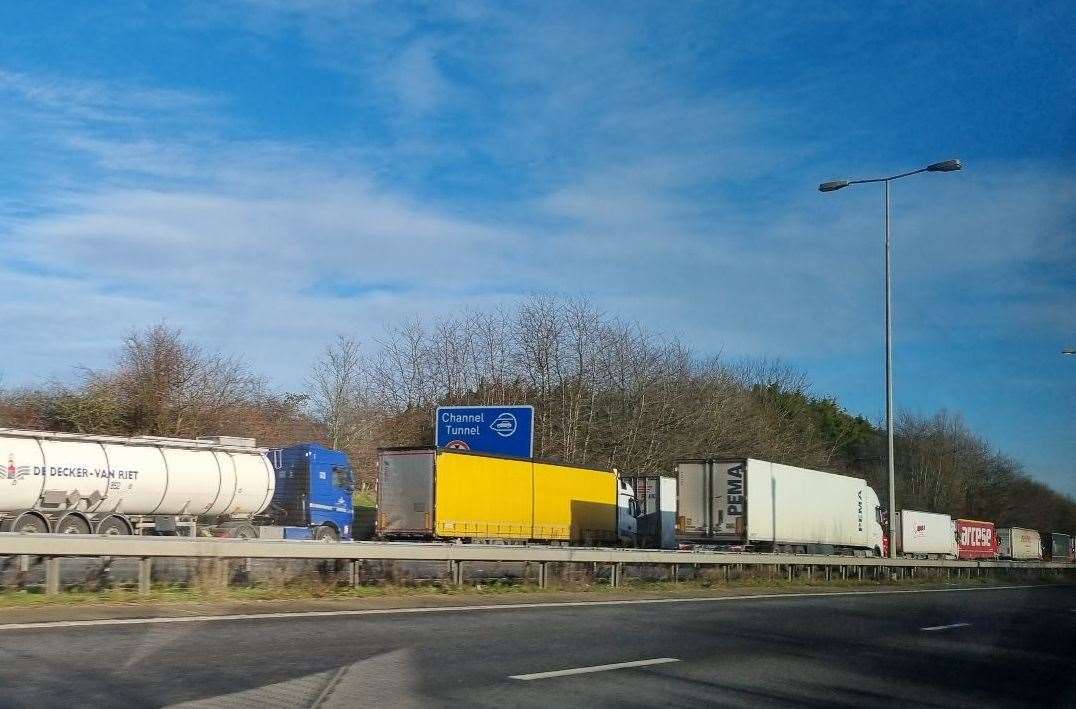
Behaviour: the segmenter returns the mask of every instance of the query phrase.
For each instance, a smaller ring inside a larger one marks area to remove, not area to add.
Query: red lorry
[[[984,521],[961,519],[956,519],[956,530],[958,554],[959,559],[980,559],[997,557],[999,544],[994,523]]]

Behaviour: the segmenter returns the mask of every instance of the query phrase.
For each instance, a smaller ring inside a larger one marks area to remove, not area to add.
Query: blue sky
[[[1076,340],[1076,11],[1072,3],[568,3],[122,2],[91,4],[11,0],[0,5],[0,286],[4,294],[0,363],[5,387],[72,378],[75,365],[100,366],[127,331],[166,320],[205,344],[246,358],[281,387],[298,388],[319,351],[337,331],[373,339],[393,320],[501,304],[536,290],[590,295],[607,310],[681,337],[703,352],[780,358],[807,371],[816,388],[875,420],[883,414],[881,191],[868,185],[821,196],[820,180],[881,175],[952,157],[964,159],[965,172],[911,177],[892,188],[897,408],[923,414],[946,407],[1058,489],[1076,494],[1076,360],[1059,354]]]

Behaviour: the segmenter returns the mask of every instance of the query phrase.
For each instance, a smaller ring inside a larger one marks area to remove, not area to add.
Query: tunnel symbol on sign
[[[508,437],[515,433],[517,426],[517,420],[513,414],[506,412],[499,415],[493,422],[490,427],[494,432],[503,437]]]

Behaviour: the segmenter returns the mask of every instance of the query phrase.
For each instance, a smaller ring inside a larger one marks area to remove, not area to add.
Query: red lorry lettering
[[[972,520],[957,519],[956,523],[958,548],[958,557],[963,559],[992,558],[998,555],[998,541],[994,523]]]

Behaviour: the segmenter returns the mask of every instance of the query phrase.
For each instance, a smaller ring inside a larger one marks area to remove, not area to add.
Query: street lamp
[[[919,169],[888,177],[856,180],[840,180],[821,183],[818,188],[820,192],[833,192],[851,185],[884,182],[885,281],[886,379],[886,418],[888,453],[889,520],[888,528],[888,553],[891,558],[896,556],[895,519],[896,511],[895,494],[892,360],[891,291],[890,242],[890,208],[889,185],[891,181],[924,172],[948,172],[962,170],[962,163],[957,158],[931,164]]]
[[[1076,348],[1067,348],[1062,350],[1062,354],[1068,356],[1072,356],[1076,355]]]

